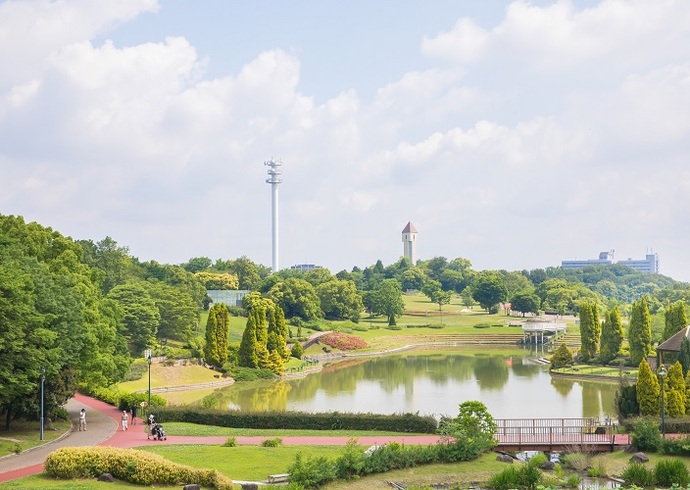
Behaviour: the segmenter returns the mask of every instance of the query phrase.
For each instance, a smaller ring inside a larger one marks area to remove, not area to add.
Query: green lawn
[[[15,452],[24,450],[41,445],[45,443],[56,439],[69,430],[71,424],[67,421],[61,420],[57,420],[52,424],[52,428],[48,430],[44,430],[44,441],[40,440],[40,421],[13,420],[11,423],[11,429],[9,432],[4,430],[0,431],[0,456],[11,454]]]

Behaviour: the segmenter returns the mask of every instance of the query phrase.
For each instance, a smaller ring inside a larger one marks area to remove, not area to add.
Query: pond
[[[534,362],[534,357],[542,355],[519,348],[472,348],[454,347],[453,349],[429,351],[421,350],[367,358],[353,358],[324,366],[322,371],[304,378],[274,382],[238,383],[218,391],[214,396],[218,407],[251,411],[264,410],[284,410],[314,412],[330,411],[388,413],[418,412],[423,415],[456,416],[459,403],[470,400],[478,400],[484,403],[495,418],[586,417],[603,417],[615,414],[614,398],[618,383],[550,377],[547,366]]]

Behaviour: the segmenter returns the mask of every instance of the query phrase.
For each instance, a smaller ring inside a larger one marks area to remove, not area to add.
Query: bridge
[[[615,446],[627,444],[627,437],[616,434],[617,427],[608,421],[603,422],[596,418],[538,418],[534,419],[495,419],[497,426],[496,436],[499,442],[494,451],[533,451],[558,452],[576,448],[580,451],[597,452],[613,451]]]

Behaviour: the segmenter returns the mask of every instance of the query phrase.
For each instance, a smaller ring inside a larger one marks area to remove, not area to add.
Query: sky
[[[242,256],[271,267],[271,189],[264,161],[282,161],[279,195],[279,267],[310,262],[337,271],[396,261],[403,255],[402,230],[409,221],[418,229],[418,259],[466,257],[476,269],[527,270],[559,265],[563,259],[595,259],[601,251],[615,250],[615,259],[641,259],[648,253],[658,253],[661,274],[690,282],[688,199],[690,192],[690,4],[687,0],[517,1],[432,0],[320,1],[237,0],[11,0],[0,4],[0,214],[22,216],[73,238],[97,241],[109,236],[140,260],[179,264],[195,257],[229,260]]]

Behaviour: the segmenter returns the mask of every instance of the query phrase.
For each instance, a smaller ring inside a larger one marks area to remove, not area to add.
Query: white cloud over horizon
[[[290,29],[290,21],[246,6],[216,1],[192,12],[165,0],[89,1],[24,0],[0,2],[0,63],[14,68],[0,74],[0,213],[20,215],[78,239],[113,238],[141,259],[178,264],[196,256],[230,259],[243,255],[270,266],[270,188],[263,162],[275,157],[284,161],[280,203],[281,267],[310,262],[337,270],[397,260],[402,255],[401,230],[411,220],[419,231],[419,257],[467,257],[477,269],[529,269],[559,265],[562,259],[595,258],[601,250],[616,249],[616,259],[641,258],[650,249],[659,254],[661,273],[690,282],[690,266],[683,250],[690,239],[684,203],[690,187],[690,4],[681,0],[594,0],[585,8],[572,1],[494,2],[479,13],[460,1],[453,16],[432,12],[416,23],[410,2],[395,3],[402,12],[395,32],[388,33],[383,16],[380,30],[358,31],[355,18],[374,23],[386,13],[356,1],[346,7],[326,1],[333,9],[347,9],[320,21],[314,40]],[[310,16],[307,4],[296,3],[294,16]],[[230,35],[241,36],[246,43],[235,48]],[[383,64],[376,50],[393,50]],[[213,27],[218,16],[226,20],[222,30]],[[231,57],[241,50],[250,56],[242,61]],[[348,39],[358,39],[367,49],[338,39]],[[317,79],[328,90],[313,90]]]

